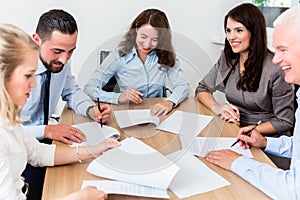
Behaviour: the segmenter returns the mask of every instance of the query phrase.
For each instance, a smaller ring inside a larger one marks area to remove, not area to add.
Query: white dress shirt
[[[26,166],[27,162],[34,166],[54,166],[54,161],[55,145],[49,145],[43,144],[37,141],[32,135],[25,132],[23,126],[14,126],[6,128],[2,126],[1,121],[0,122],[0,170],[1,168],[0,177],[0,199],[11,200],[26,199],[25,195],[22,192],[22,188],[24,184],[23,180],[21,179],[21,175],[24,170]]]

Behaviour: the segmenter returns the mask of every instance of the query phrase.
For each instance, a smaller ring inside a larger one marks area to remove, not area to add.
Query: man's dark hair
[[[42,15],[39,20],[37,25],[36,32],[42,40],[43,41],[50,39],[51,35],[53,31],[58,31],[64,34],[69,34],[71,35],[78,31],[76,22],[72,15],[62,10],[57,9],[53,9],[43,14]]]

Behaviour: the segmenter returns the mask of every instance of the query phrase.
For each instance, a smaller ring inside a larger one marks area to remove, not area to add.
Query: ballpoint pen
[[[252,132],[260,123],[261,125],[261,121],[258,121],[251,129],[244,133],[243,134],[248,136],[250,132]],[[240,141],[238,138],[230,147],[232,147]]]
[[[101,113],[100,102],[99,98],[97,98],[97,103],[99,112]],[[102,118],[101,117],[100,122],[101,128],[103,128]]]

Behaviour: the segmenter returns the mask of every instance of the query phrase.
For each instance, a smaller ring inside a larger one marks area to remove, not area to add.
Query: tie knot
[[[47,70],[46,69],[45,73],[47,76],[51,75],[51,72]]]

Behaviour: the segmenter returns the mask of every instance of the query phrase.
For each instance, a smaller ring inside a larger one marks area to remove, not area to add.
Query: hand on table
[[[98,157],[100,155],[104,152],[110,149],[118,147],[122,144],[116,140],[112,138],[108,138],[108,139],[96,145],[91,146],[87,146],[85,147],[90,154],[94,157]]]
[[[222,120],[224,120],[228,122],[235,123],[233,124],[239,125],[240,115],[238,107],[235,106],[231,104],[227,103],[224,105],[214,106],[212,109],[215,114],[220,116]]]
[[[97,189],[96,187],[92,186],[88,186],[84,188],[77,192],[75,192],[65,197],[61,198],[58,199],[60,200],[104,200],[108,198],[108,195],[106,194],[102,191]]]
[[[219,166],[225,169],[230,170],[231,170],[231,166],[234,160],[241,156],[243,156],[242,155],[235,152],[231,150],[227,149],[223,150],[211,151],[205,156],[205,159],[209,162]]]
[[[143,93],[140,92],[131,88],[128,88],[127,90],[122,93],[119,97],[119,103],[122,103],[131,102],[135,104],[139,104],[142,103],[143,99],[142,100]]]
[[[101,112],[99,110],[97,105],[93,107],[88,111],[90,118],[94,120],[95,121],[99,122],[101,118],[102,120],[102,122],[105,123],[110,119],[112,111],[111,106],[107,104],[103,104],[100,106]]]
[[[150,110],[150,114],[153,115],[157,116],[164,115],[165,115],[171,111],[173,107],[174,103],[170,101],[166,100],[166,101],[161,102],[154,105]]]
[[[45,127],[44,134],[44,138],[47,138],[59,141],[69,145],[71,145],[73,141],[77,143],[80,143],[86,141],[86,137],[85,134],[78,129],[70,125],[66,124],[60,124],[56,125],[46,125]]]

